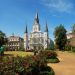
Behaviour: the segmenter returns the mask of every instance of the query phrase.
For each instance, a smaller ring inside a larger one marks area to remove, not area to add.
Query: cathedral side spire
[[[46,23],[45,32],[49,32],[48,31],[47,21]]]
[[[49,44],[48,39],[49,41],[48,29],[47,23],[46,21],[46,25],[44,33],[44,45],[47,45],[43,48],[45,49],[46,47],[47,49]],[[45,43],[45,41],[46,41],[46,42]]]
[[[26,24],[25,34],[26,33],[28,33],[27,26]]]
[[[26,27],[24,34],[24,49],[27,50],[28,48],[28,35],[27,24]]]

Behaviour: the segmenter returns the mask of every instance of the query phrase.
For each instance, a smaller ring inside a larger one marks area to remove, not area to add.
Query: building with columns
[[[17,50],[24,49],[24,43],[23,45],[24,41],[23,38],[19,37],[21,36],[16,36],[13,34],[14,35],[10,36],[6,39],[8,39],[7,47],[9,48],[6,50],[11,50],[12,51]]]
[[[41,26],[40,26],[38,13],[37,12],[34,19],[34,23],[33,26],[32,31],[29,36],[28,38],[28,33],[27,26],[26,24],[26,29],[24,33],[24,46],[25,50],[31,49],[35,50],[33,49],[40,50],[44,49],[49,48],[50,45],[50,41],[48,27],[46,22],[45,28],[43,33],[41,30]]]
[[[75,37],[75,34],[73,33],[71,32],[73,31],[67,33],[67,39],[71,39],[71,38]]]

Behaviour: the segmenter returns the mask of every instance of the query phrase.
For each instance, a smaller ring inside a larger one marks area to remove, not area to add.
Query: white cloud
[[[47,6],[50,10],[59,11],[57,12],[62,12],[71,13],[73,9],[74,4],[69,0],[41,0],[43,5]]]

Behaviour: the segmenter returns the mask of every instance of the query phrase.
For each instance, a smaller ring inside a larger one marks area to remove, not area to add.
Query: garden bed
[[[0,75],[55,75],[53,69],[51,67],[47,66],[47,63],[58,63],[59,61],[59,59],[57,57],[57,53],[53,51],[40,51],[37,55],[33,55],[35,54],[31,52],[27,52],[15,51],[9,51],[11,52],[8,51],[3,53],[5,53],[5,55],[0,57]]]
[[[46,58],[47,63],[56,63],[60,62],[58,58],[57,57],[57,53],[53,51],[45,50],[47,51],[43,51],[39,53],[39,56],[42,56]]]
[[[6,56],[1,56],[0,59],[0,75],[54,75],[54,72],[52,68],[47,66],[47,63],[45,58],[43,57],[38,56],[40,55],[37,55],[33,56],[28,56],[24,57],[16,56],[18,57]]]

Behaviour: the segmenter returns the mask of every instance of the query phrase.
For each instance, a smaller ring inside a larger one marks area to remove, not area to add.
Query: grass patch
[[[23,57],[28,56],[32,56],[33,54],[33,52],[29,52],[17,51],[6,51],[5,50],[4,55],[15,56],[19,56]]]
[[[47,63],[58,63],[59,61],[59,59],[57,58],[55,59],[47,59]]]

